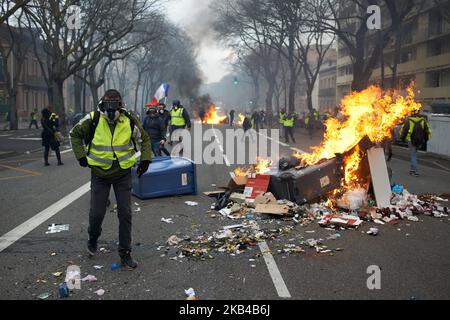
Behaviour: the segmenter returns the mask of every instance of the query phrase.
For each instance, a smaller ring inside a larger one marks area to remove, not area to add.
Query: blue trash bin
[[[142,200],[158,198],[163,197],[183,195],[197,195],[197,187],[196,166],[194,162],[186,158],[170,157],[159,157],[153,159],[153,162],[150,166],[148,171],[139,179],[137,175],[137,168],[132,169],[133,178],[132,189],[133,195]]]

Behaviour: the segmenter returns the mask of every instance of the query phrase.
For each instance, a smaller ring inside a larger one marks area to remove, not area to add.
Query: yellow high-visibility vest
[[[126,170],[131,168],[137,164],[135,147],[132,140],[131,123],[130,119],[126,115],[121,115],[117,121],[114,131],[114,135],[112,135],[110,127],[107,120],[102,116],[100,116],[93,140],[92,140],[88,156],[87,157],[89,166],[94,167],[98,167],[104,170],[108,170],[112,168],[114,161],[118,161],[122,169]],[[94,112],[89,113],[92,121],[94,118]]]
[[[178,108],[177,110],[173,109],[172,109],[170,113],[171,117],[171,122],[173,126],[182,127],[186,125],[186,121],[183,116],[184,110],[184,108]]]

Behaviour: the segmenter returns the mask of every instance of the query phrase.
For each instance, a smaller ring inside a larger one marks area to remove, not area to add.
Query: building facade
[[[433,103],[440,102],[450,102],[450,22],[445,19],[437,6],[431,1],[427,2],[420,12],[409,17],[403,22],[401,37],[401,46],[395,87],[403,89],[413,80],[417,91],[417,100],[421,102],[425,110],[430,110]],[[340,99],[351,91],[351,85],[353,78],[352,62],[347,49],[343,44],[339,42],[337,65],[337,99]],[[386,87],[391,87],[393,75],[392,68],[395,50],[395,41],[393,41],[384,49],[384,83]],[[381,59],[371,77],[371,83],[382,83]]]

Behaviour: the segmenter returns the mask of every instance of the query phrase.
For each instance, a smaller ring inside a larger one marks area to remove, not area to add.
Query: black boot
[[[138,265],[133,259],[131,256],[130,252],[125,252],[127,253],[120,254],[122,266],[125,267],[131,268],[132,269],[136,269]]]
[[[62,163],[61,159],[61,155],[59,150],[57,150],[56,153],[57,158],[58,162],[58,166],[62,166],[65,164],[63,163]]]
[[[92,238],[89,238],[87,245],[87,249],[89,256],[93,257],[97,252],[97,240]]]
[[[46,147],[44,151],[44,156],[45,166],[50,166],[49,161],[48,163],[49,153],[49,148]]]

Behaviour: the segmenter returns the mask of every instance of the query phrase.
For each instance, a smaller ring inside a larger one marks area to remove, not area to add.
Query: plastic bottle
[[[119,265],[117,263],[113,263],[111,267],[111,270],[114,271],[115,271],[119,269]]]
[[[65,283],[61,283],[58,288],[60,298],[65,298],[69,297],[70,292],[68,286],[67,288],[67,284],[64,282]]]

